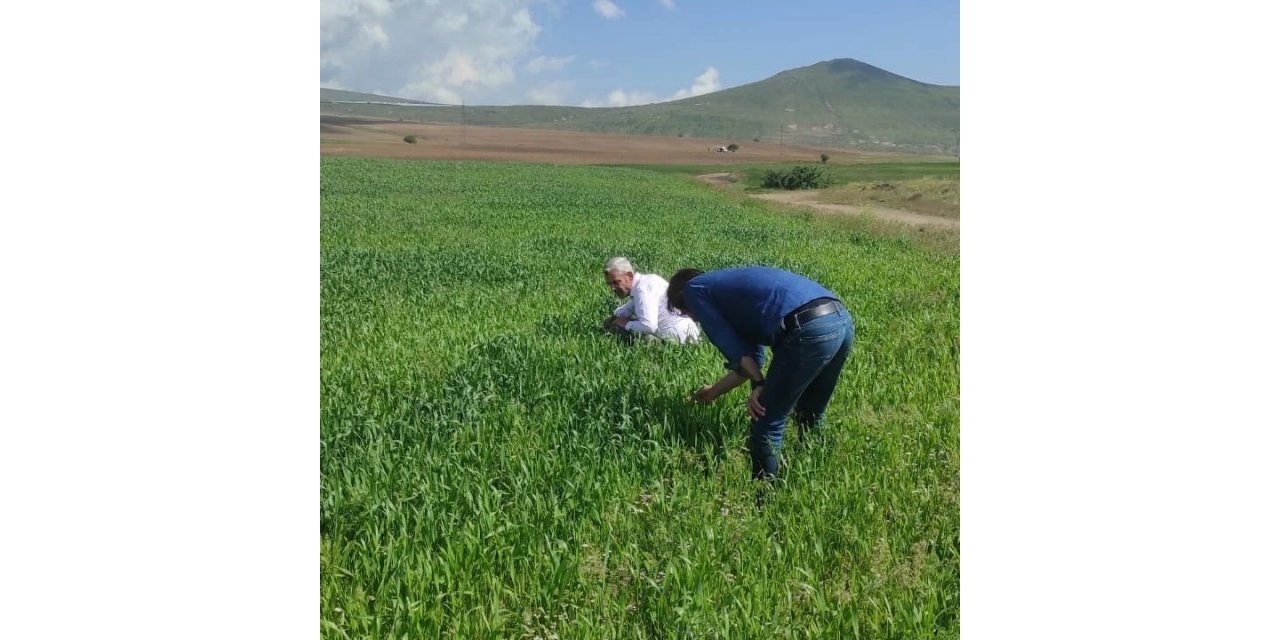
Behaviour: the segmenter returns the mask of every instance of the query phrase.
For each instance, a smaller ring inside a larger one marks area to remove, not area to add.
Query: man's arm
[[[606,318],[604,322],[604,329],[608,331],[618,330],[622,330],[628,322],[634,308],[634,301],[629,298],[626,302],[614,310],[613,314]]]
[[[626,323],[625,328],[630,331],[640,334],[655,334],[658,328],[659,304],[659,293],[648,286],[636,285],[632,290],[632,300],[634,304],[634,314],[637,320]]]
[[[633,299],[628,299],[625,303],[618,307],[613,313],[614,317],[629,318],[633,313],[635,303]]]
[[[751,390],[747,399],[747,409],[748,415],[755,419],[763,418],[766,411],[764,406],[760,403],[759,398],[763,389],[765,378],[757,363],[762,358],[763,345],[758,350],[755,358],[748,356],[743,356],[740,360],[740,368],[751,380]]]
[[[707,297],[704,291],[692,288],[686,288],[685,297],[693,316],[701,326],[708,339],[715,345],[725,358],[725,367],[734,370],[743,355],[751,354],[751,346],[743,341],[720,311]],[[762,353],[762,346],[758,350]]]
[[[739,361],[739,371],[747,377],[744,379],[749,379],[757,383],[763,383],[764,375],[755,358],[750,355],[743,355]]]
[[[761,381],[763,377],[760,366],[763,358],[763,346],[757,345],[754,350],[740,338],[726,319],[701,290],[686,289],[685,296],[694,317],[698,320],[707,336],[726,358],[725,367],[730,370],[714,383],[702,387],[692,394],[692,399],[704,404],[712,403],[716,398],[750,380]]]
[[[730,370],[721,378],[715,382],[709,385],[705,385],[691,394],[689,398],[702,404],[710,404],[718,397],[736,388],[748,380],[734,371]]]
[[[740,357],[738,370],[730,370],[721,378],[711,385],[706,385],[694,392],[691,398],[703,404],[709,404],[721,395],[736,388],[749,380],[753,381],[753,393],[763,382],[764,376],[751,356]]]

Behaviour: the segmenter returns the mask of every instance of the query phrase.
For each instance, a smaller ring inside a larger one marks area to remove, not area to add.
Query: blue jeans
[[[766,410],[765,416],[752,421],[749,442],[753,465],[753,478],[766,479],[776,476],[778,469],[778,451],[782,448],[784,428],[788,417],[794,413],[797,426],[804,431],[820,425],[854,341],[854,324],[848,312],[842,305],[837,312],[823,316],[782,334],[772,349],[772,357],[759,400]]]

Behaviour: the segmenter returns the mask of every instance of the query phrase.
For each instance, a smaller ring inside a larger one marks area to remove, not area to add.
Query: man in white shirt
[[[604,273],[606,284],[619,298],[628,298],[627,302],[616,309],[610,318],[606,320],[605,328],[633,337],[648,336],[655,339],[673,340],[679,343],[698,342],[700,335],[700,328],[690,317],[669,309],[666,294],[668,283],[664,278],[655,274],[637,274],[628,259],[624,257],[614,257],[605,262]]]

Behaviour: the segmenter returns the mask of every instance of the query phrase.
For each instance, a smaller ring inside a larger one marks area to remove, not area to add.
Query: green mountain
[[[955,153],[959,143],[959,87],[924,84],[852,59],[837,59],[782,72],[762,81],[681,100],[633,107],[599,108],[548,106],[482,106],[423,108],[380,105],[321,104],[323,114],[360,115],[429,122],[462,123],[472,125],[563,129],[599,132],[720,138],[728,142],[759,141],[871,149],[889,149],[933,153]]]
[[[333,102],[361,102],[384,103],[401,103],[423,105],[434,104],[420,101],[365,93],[325,88],[320,88],[320,103]]]

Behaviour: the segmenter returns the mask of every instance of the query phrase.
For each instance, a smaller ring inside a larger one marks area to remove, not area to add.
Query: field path
[[[750,194],[754,198],[775,202],[809,207],[821,211],[849,215],[860,215],[868,212],[880,218],[913,225],[937,225],[955,228],[959,226],[959,220],[919,214],[894,208],[872,205],[849,205],[818,202],[815,198],[813,192],[801,190]],[[698,176],[700,180],[718,186],[731,184],[731,173],[712,173]]]

